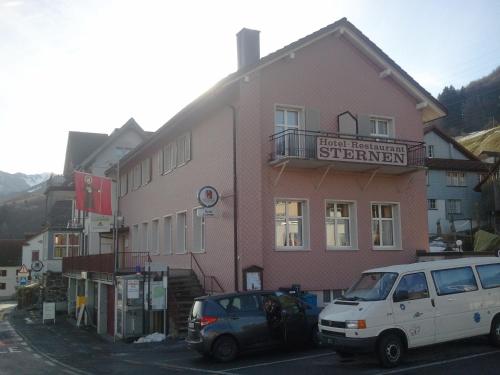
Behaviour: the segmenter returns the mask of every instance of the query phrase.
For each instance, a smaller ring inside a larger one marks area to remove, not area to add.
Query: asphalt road
[[[260,375],[273,374],[304,374],[308,375],[325,374],[403,374],[407,375],[414,374],[496,374],[500,374],[500,349],[491,347],[486,338],[482,337],[428,347],[409,351],[403,364],[395,370],[385,370],[380,368],[375,358],[371,356],[359,356],[344,361],[328,348],[304,349],[295,351],[273,350],[245,354],[228,364],[216,363],[188,350],[182,342],[174,348],[161,343],[139,345],[107,342],[97,337],[90,331],[80,330],[61,321],[56,325],[42,325],[32,313],[19,316],[13,320],[17,329],[21,329],[18,335],[10,323],[2,317],[2,312],[13,306],[8,304],[0,304],[0,374],[105,374],[169,373],[176,374],[256,374]],[[18,322],[24,322],[31,320],[22,326]]]

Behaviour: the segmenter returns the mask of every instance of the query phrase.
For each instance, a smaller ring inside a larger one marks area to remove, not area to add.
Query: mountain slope
[[[51,173],[46,173],[27,175],[28,174],[18,173],[12,174],[5,172],[0,171],[0,199],[4,200],[5,199],[13,196],[18,193],[25,192],[29,191],[32,187],[39,185],[44,182],[50,177]]]

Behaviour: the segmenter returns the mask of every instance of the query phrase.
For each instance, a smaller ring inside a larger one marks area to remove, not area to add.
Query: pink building
[[[193,269],[206,290],[241,290],[248,288],[274,289],[295,284],[318,295],[320,302],[329,300],[336,291],[348,287],[362,270],[374,267],[415,261],[415,250],[427,249],[427,214],[424,164],[423,123],[446,115],[446,109],[346,19],[342,19],[263,58],[259,57],[259,31],[244,29],[238,33],[238,69],[182,110],[139,147],[121,159],[119,167],[120,183],[119,212],[128,231],[120,239],[119,251],[149,252],[154,262],[166,263],[173,269]],[[220,195],[212,216],[198,216],[198,190],[207,185],[214,187]]]

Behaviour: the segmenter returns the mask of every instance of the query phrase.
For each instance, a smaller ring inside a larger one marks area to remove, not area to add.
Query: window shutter
[[[364,136],[370,136],[371,132],[370,120],[370,116],[369,115],[359,114],[358,117],[358,134]]]
[[[185,142],[185,161],[187,162],[191,160],[191,133],[189,133],[186,135]]]
[[[320,111],[316,109],[312,109],[308,108],[305,112],[305,129],[308,131],[320,131]]]

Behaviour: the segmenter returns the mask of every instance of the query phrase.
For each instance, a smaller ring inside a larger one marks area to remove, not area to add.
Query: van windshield
[[[391,290],[398,275],[397,273],[389,273],[376,272],[372,273],[363,273],[358,281],[349,289],[345,293],[340,299],[356,301],[358,300],[363,301],[375,301],[384,300],[388,295]]]

